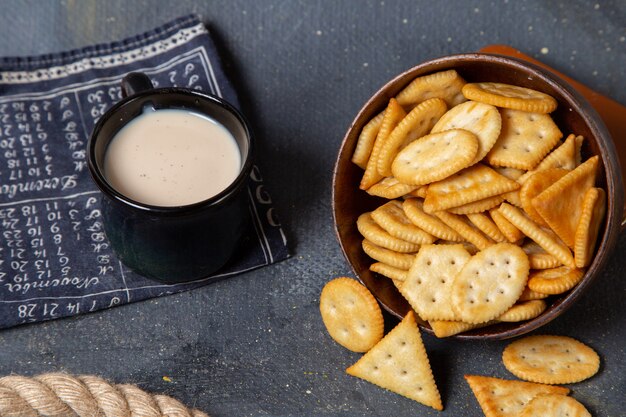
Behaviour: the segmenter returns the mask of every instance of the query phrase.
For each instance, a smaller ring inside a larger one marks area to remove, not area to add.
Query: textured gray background
[[[465,372],[510,378],[499,357],[506,342],[477,343],[442,341],[425,335],[425,342],[446,409],[441,413],[344,374],[344,369],[360,357],[336,345],[326,334],[318,312],[318,297],[323,284],[334,276],[351,273],[335,240],[330,205],[332,166],[343,134],[359,108],[377,88],[401,71],[430,58],[452,53],[469,52],[491,43],[511,44],[626,105],[626,1],[616,1],[231,1],[4,1],[0,2],[0,56],[49,53],[123,38],[152,28],[175,17],[192,12],[200,13],[220,47],[227,69],[260,141],[260,164],[291,243],[294,256],[285,262],[182,294],[134,304],[86,316],[0,331],[0,375],[15,373],[30,375],[48,371],[97,374],[114,381],[135,383],[147,390],[169,394],[214,416],[474,416],[482,414],[462,376]],[[622,235],[612,263],[576,306],[539,332],[571,335],[595,347],[604,361],[599,374],[587,381],[571,386],[573,393],[596,416],[626,415],[625,394],[624,336],[626,261],[626,234]]]

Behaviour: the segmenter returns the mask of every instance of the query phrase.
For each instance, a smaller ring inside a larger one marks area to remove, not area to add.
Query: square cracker
[[[578,167],[561,178],[534,198],[531,204],[551,228],[570,248],[574,248],[576,230],[582,214],[585,193],[594,186],[599,159],[598,155],[590,158]]]
[[[380,341],[356,362],[345,371],[350,375],[358,377],[386,389],[436,409],[443,410],[441,398],[434,379],[430,365],[415,318],[415,312],[409,311],[403,320]]]
[[[502,166],[527,170],[533,169],[556,144],[563,135],[550,116],[546,114],[532,113],[509,109],[500,109],[502,124],[501,132],[497,141],[486,157],[487,161],[493,166]]]
[[[449,208],[456,207],[518,189],[521,184],[498,173],[494,170],[482,164],[478,163],[455,174],[443,180],[430,184],[427,190],[427,195],[424,202],[424,211],[431,213],[437,211],[445,210]]]

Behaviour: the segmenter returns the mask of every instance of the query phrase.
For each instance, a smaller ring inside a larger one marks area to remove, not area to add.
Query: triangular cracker
[[[584,196],[587,191],[594,186],[599,158],[598,156],[594,156],[564,176],[533,199],[532,205],[548,224],[551,228],[570,248],[574,247],[576,229],[582,214]]]
[[[486,166],[479,163],[462,170],[455,174],[443,180],[430,184],[427,190],[427,194],[424,204],[424,210],[429,213],[463,205],[497,195],[518,189],[520,184],[498,173],[494,170]]]
[[[497,378],[481,376],[465,375],[465,378],[479,403],[486,417],[506,417],[517,416],[530,401],[539,394],[558,394],[567,395],[570,391],[568,388],[513,380],[506,380]]]
[[[413,311],[409,311],[402,321],[353,365],[346,370],[349,375],[356,376],[381,387],[439,410],[443,410],[441,398],[434,379]]]
[[[585,195],[581,217],[576,230],[574,252],[576,267],[581,268],[586,267],[591,261],[599,232],[601,226],[606,212],[606,194],[602,188],[591,188]]]

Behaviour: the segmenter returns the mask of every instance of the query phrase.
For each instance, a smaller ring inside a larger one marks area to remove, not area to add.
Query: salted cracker
[[[603,189],[599,188],[590,188],[584,196],[582,211],[579,222],[576,229],[574,244],[574,257],[577,268],[582,268],[588,266],[593,257],[597,239],[606,211],[606,195]]]
[[[520,110],[525,112],[550,113],[557,108],[557,101],[551,96],[536,90],[509,84],[493,82],[466,83],[462,89],[462,93],[468,100],[472,100],[504,108]]]
[[[519,415],[519,417],[592,417],[589,411],[579,402],[575,399],[566,395],[552,394],[539,394],[527,404]]]
[[[483,213],[471,213],[466,215],[471,223],[472,223],[481,231],[487,236],[497,242],[508,242],[507,238],[502,234],[500,230],[491,217]]]
[[[531,273],[528,280],[528,287],[532,290],[540,293],[552,295],[557,294],[561,294],[569,290],[579,283],[584,274],[583,270],[576,268],[569,268],[565,266],[560,266],[560,267],[538,270]]]
[[[534,198],[569,172],[568,170],[559,168],[551,168],[535,172],[526,179],[519,191],[519,195],[522,207],[526,213],[532,220],[541,225],[547,226],[547,224],[535,209],[531,202]]]
[[[471,164],[473,164],[483,159],[492,148],[498,139],[501,129],[501,117],[496,107],[486,104],[471,101],[467,101],[452,108],[445,113],[434,126],[431,132],[434,133],[452,129],[464,129],[474,134],[478,139],[478,150]]]
[[[466,83],[455,69],[438,72],[422,76],[416,78],[399,93],[396,98],[401,105],[408,108],[431,98],[440,98],[447,102],[448,107],[452,107],[466,100],[461,91],[462,87]]]
[[[518,298],[518,302],[515,304],[508,310],[497,318],[497,321],[502,322],[518,322],[532,319],[540,315],[545,310],[547,306],[546,302],[541,299],[521,301],[521,303]]]
[[[454,312],[461,321],[472,323],[482,323],[496,318],[509,309],[519,297],[526,285],[529,271],[529,264],[527,256],[520,247],[509,243],[498,243],[479,252],[469,260],[455,278],[452,289],[452,307]]]
[[[470,132],[460,129],[453,129],[442,132],[428,134],[412,142],[398,153],[391,165],[391,172],[394,177],[407,184],[420,185],[428,184],[444,179],[470,165],[478,148],[478,142],[476,136]]]
[[[568,388],[535,383],[513,380],[508,380],[491,377],[471,375],[465,375],[466,380],[473,392],[482,410],[486,417],[507,417],[518,416],[523,409],[532,399],[541,394],[556,394],[567,395],[570,391]]]
[[[553,184],[534,198],[531,203],[535,209],[551,228],[570,248],[574,247],[576,229],[581,217],[585,193],[594,186],[599,158],[598,156],[593,156]]]
[[[473,202],[465,204],[460,206],[454,207],[449,208],[448,211],[455,214],[463,214],[480,213],[491,209],[500,205],[505,199],[504,194],[494,195],[496,196],[489,197]]]
[[[391,235],[377,224],[372,218],[370,212],[366,212],[359,216],[357,220],[357,228],[361,235],[373,243],[384,248],[403,253],[413,253],[419,250],[420,245],[397,238]]]
[[[532,170],[558,142],[562,135],[560,130],[549,115],[508,109],[501,109],[502,130],[497,141],[486,157],[487,161],[492,165],[509,167],[527,170]]]
[[[597,353],[590,347],[570,337],[551,335],[536,335],[524,337],[509,344],[503,351],[502,359],[506,368],[517,377],[529,381],[547,384],[566,384],[578,382],[589,378],[598,372],[600,364],[600,359]]]
[[[471,256],[461,245],[426,245],[422,246],[408,272],[406,280],[400,291],[420,317],[424,320],[456,320],[457,318],[451,306],[451,290],[455,277]]]
[[[495,243],[492,239],[486,236],[471,223],[466,216],[461,216],[443,211],[439,211],[434,213],[440,220],[453,229],[467,241],[475,246],[480,250],[485,249]]]
[[[417,189],[418,186],[411,185],[402,183],[393,177],[386,177],[366,190],[368,194],[388,199],[395,199],[405,195]]]
[[[409,269],[415,258],[415,254],[400,253],[381,247],[366,239],[364,239],[362,243],[362,247],[365,253],[373,259],[388,265],[405,271]]]
[[[346,370],[348,374],[365,380],[381,387],[431,407],[437,410],[443,410],[441,398],[434,379],[427,354],[417,325],[413,311],[409,311],[402,321],[353,365]]]
[[[361,168],[366,169],[369,158],[384,117],[384,111],[373,118],[364,126],[359,135],[351,161]]]
[[[416,199],[408,199],[403,202],[403,210],[411,222],[428,233],[440,239],[457,242],[461,242],[464,238],[453,229],[436,217],[423,211],[423,201]]]
[[[501,232],[505,236],[509,242],[513,243],[518,241],[524,237],[524,234],[504,217],[498,210],[499,206],[490,210],[489,211],[490,216]]]
[[[382,262],[377,262],[372,264],[369,268],[370,270],[393,280],[394,281],[405,282],[407,278],[408,271],[404,269],[398,268],[394,266],[389,265]]]
[[[384,320],[379,306],[372,294],[361,284],[353,279],[345,277],[339,277],[328,282],[322,290],[320,297],[320,312],[324,323],[331,337],[338,343],[346,348],[355,352],[366,352],[383,337],[384,327]]]
[[[429,132],[440,117],[446,112],[447,108],[445,101],[439,98],[431,98],[419,104],[410,111],[398,124],[393,130],[383,144],[379,153],[377,169],[380,174],[386,176],[392,176],[392,164],[398,153],[401,150],[414,141],[424,136]]]
[[[396,200],[392,200],[374,210],[371,214],[372,219],[392,236],[410,242],[417,244],[426,244],[434,242],[435,238],[429,234],[413,224],[405,214],[400,201]]]
[[[527,285],[524,290],[518,299],[518,302],[521,302],[533,300],[539,300],[547,298],[549,295],[547,294],[539,293],[535,291],[531,290]]]
[[[443,180],[430,184],[427,190],[427,195],[424,202],[424,210],[429,213],[460,206],[518,189],[520,184],[498,173],[485,165],[479,163],[463,170]]]
[[[477,328],[484,327],[493,324],[492,322],[483,323],[479,324],[475,324],[467,323],[459,321],[439,320],[433,320],[428,322],[436,337],[441,338],[449,337],[458,334]]]

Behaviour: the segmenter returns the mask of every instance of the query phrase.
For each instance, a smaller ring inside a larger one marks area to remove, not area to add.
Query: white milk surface
[[[147,110],[144,114],[135,119],[119,131],[109,145],[105,155],[104,174],[109,183],[120,193],[138,202],[158,206],[177,206],[190,204],[205,200],[217,194],[229,186],[237,178],[241,168],[241,156],[236,142],[231,133],[223,126],[209,117],[196,113],[183,110]]]

